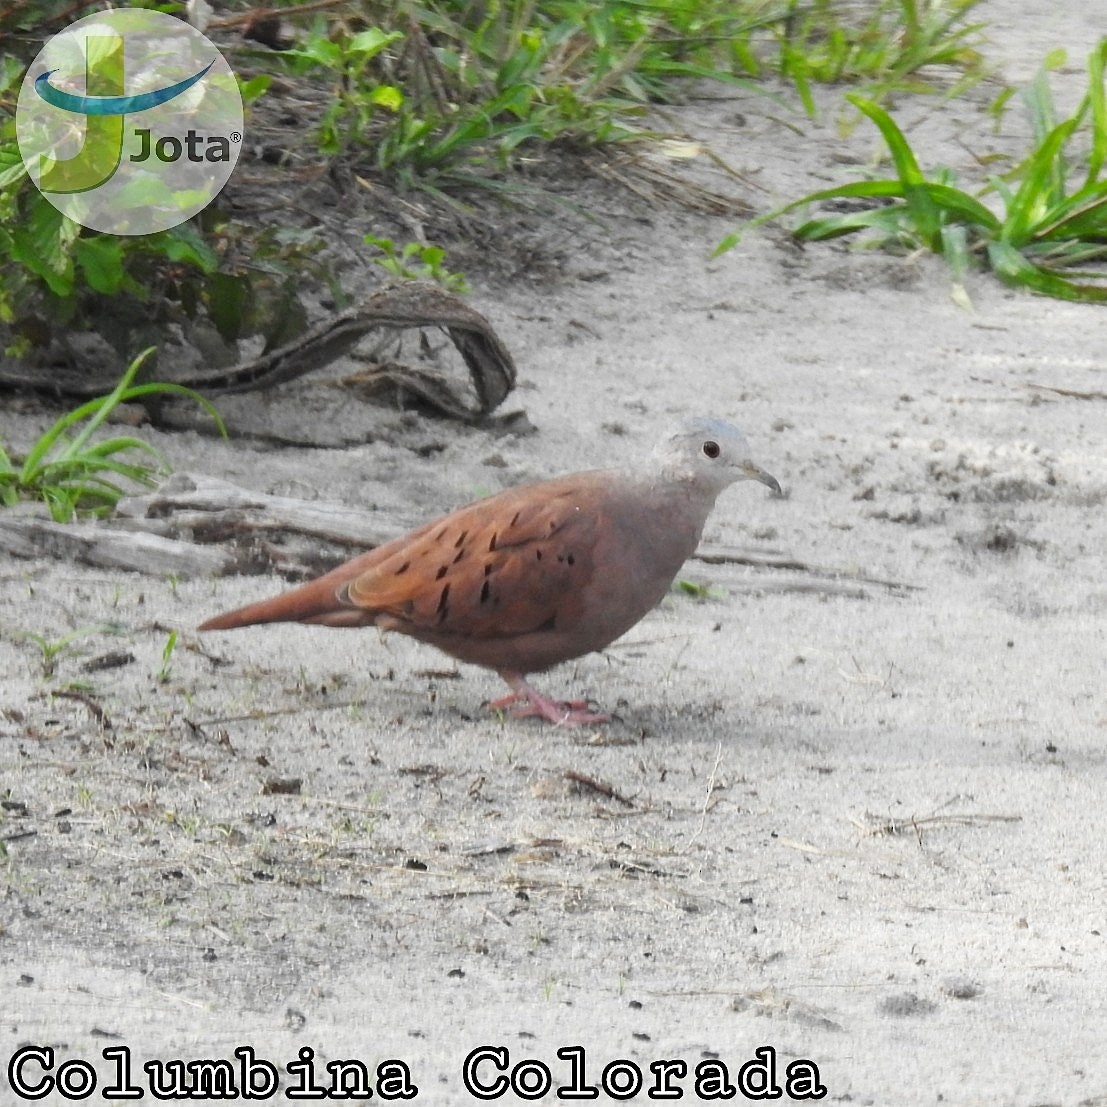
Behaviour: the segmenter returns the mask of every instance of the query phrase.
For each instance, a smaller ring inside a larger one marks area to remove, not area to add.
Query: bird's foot
[[[587,700],[560,701],[545,696],[534,689],[521,678],[504,676],[513,690],[507,695],[489,702],[488,707],[496,711],[506,711],[512,718],[541,717],[556,725],[571,726],[608,722],[611,718],[606,713],[589,711]]]

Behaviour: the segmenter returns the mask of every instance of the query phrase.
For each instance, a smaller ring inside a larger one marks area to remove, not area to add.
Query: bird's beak
[[[783,495],[781,487],[777,479],[757,465],[750,461],[747,461],[742,464],[742,468],[747,477],[764,484],[774,491],[778,496]]]

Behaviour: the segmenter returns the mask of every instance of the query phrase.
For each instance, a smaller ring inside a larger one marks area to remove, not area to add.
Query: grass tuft
[[[888,248],[925,249],[943,256],[950,266],[956,299],[967,301],[962,278],[971,264],[988,268],[1008,284],[1060,299],[1107,303],[1107,270],[1085,266],[1107,260],[1107,181],[1101,180],[1107,150],[1107,111],[1103,87],[1107,39],[1103,39],[1088,57],[1089,87],[1074,115],[1058,123],[1044,71],[1024,94],[1034,122],[1035,144],[1024,160],[1003,177],[993,176],[978,196],[957,187],[953,173],[944,167],[925,175],[906,137],[890,115],[873,101],[851,94],[846,98],[877,126],[888,148],[896,176],[890,179],[859,181],[814,192],[754,220],[719,243],[716,256],[735,246],[744,231],[801,207],[830,200],[874,201],[876,206],[840,213],[820,214],[801,223],[792,233],[799,240],[818,241],[867,232],[869,241]],[[1075,139],[1091,135],[1091,150],[1073,153]],[[995,212],[982,200],[996,196],[1000,210]]]
[[[227,431],[214,405],[190,388],[170,383],[131,384],[137,372],[154,347],[139,353],[111,393],[90,401],[62,416],[36,441],[22,460],[10,457],[0,444],[0,504],[10,507],[21,500],[40,500],[46,503],[55,522],[68,522],[78,515],[105,516],[127,492],[120,479],[142,487],[153,487],[169,467],[156,448],[131,434],[93,441],[93,435],[120,404],[153,395],[180,395],[195,401],[211,415],[222,435]],[[143,454],[150,461],[128,455]]]
[[[937,86],[928,76],[938,69],[959,75],[946,92],[949,97],[958,95],[984,77],[985,65],[980,49],[985,25],[967,22],[970,13],[982,0],[882,0],[862,8],[862,19],[851,18],[848,6],[832,0],[789,0],[787,17],[776,26],[779,72],[794,83],[808,114],[815,115],[812,85],[848,83],[866,86],[869,98],[879,102],[892,92],[930,92]]]

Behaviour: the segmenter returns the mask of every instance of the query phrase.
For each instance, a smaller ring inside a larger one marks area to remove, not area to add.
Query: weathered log
[[[236,559],[233,551],[211,546],[204,546],[159,535],[125,530],[104,522],[62,524],[46,518],[4,512],[0,517],[0,550],[17,557],[40,559],[46,557],[72,561],[104,568],[132,570],[160,577],[175,576],[183,578],[210,575],[220,575],[233,571]]]

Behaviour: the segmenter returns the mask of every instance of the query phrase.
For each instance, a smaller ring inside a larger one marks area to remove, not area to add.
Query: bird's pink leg
[[[529,685],[522,674],[511,672],[500,672],[501,676],[512,690],[510,694],[490,702],[488,706],[493,710],[506,710],[512,717],[519,718],[538,716],[556,725],[572,726],[610,721],[610,715],[588,711],[585,700],[558,701],[543,695]]]

